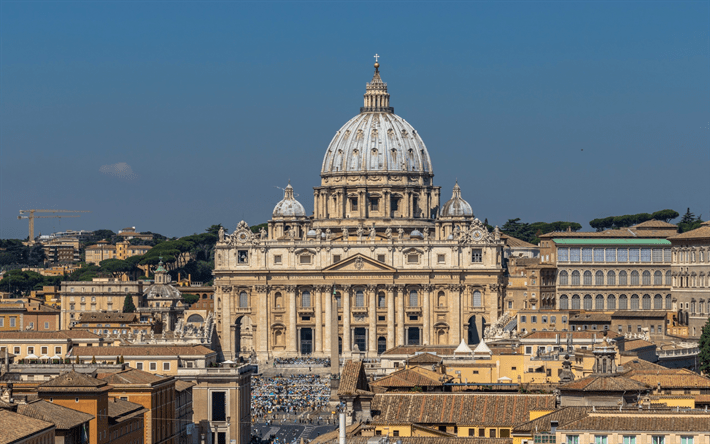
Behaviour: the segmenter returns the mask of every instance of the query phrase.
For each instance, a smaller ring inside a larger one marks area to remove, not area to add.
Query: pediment
[[[396,272],[396,269],[388,265],[358,253],[358,254],[331,265],[323,269],[324,272],[332,271],[333,272],[337,271],[338,272],[348,271],[353,272]]]

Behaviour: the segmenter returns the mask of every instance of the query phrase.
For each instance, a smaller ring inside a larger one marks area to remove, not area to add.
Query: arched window
[[[584,309],[587,310],[591,310],[592,308],[592,296],[590,295],[585,295],[584,298]]]
[[[642,301],[643,302],[642,305],[644,310],[650,310],[651,308],[651,299],[650,295],[647,294],[643,296]]]
[[[580,299],[579,295],[576,295],[576,294],[572,296],[572,308],[573,310],[578,309],[580,309]]]
[[[603,286],[604,284],[604,273],[601,271],[597,271],[595,274],[595,285],[599,286]]]
[[[247,293],[245,291],[241,291],[239,295],[239,307],[242,308],[248,308],[249,306]]]
[[[665,275],[665,285],[667,286],[671,286],[672,284],[672,277],[671,272],[672,271],[668,270]]]
[[[446,299],[445,294],[443,291],[439,291],[438,296],[438,304],[437,302],[438,307],[445,307],[446,305]]]
[[[595,310],[604,310],[604,296],[600,294],[596,296],[595,301]]]
[[[571,285],[575,286],[579,286],[580,284],[580,275],[579,271],[576,270],[572,272]]]
[[[559,309],[561,310],[565,310],[569,309],[569,300],[567,295],[561,295],[559,301]]]
[[[607,310],[615,310],[616,308],[616,299],[615,295],[612,294],[607,297]]]
[[[619,274],[619,285],[622,286],[626,286],[627,284],[627,272],[622,270]]]
[[[634,286],[638,286],[639,284],[639,275],[638,271],[633,271],[631,274],[631,285]]]
[[[281,293],[280,292],[276,292],[274,295],[274,307],[277,308],[282,308],[284,307],[283,302],[283,298]]]
[[[416,290],[411,290],[409,294],[409,306],[412,307],[417,307],[419,306],[418,301],[418,294]]]
[[[663,308],[663,299],[661,295],[659,294],[658,294],[654,296],[654,310],[662,310]]]
[[[567,271],[561,271],[559,275],[559,285],[564,286],[568,285],[568,275]]]
[[[482,299],[481,292],[478,290],[474,290],[473,295],[473,307],[481,307],[482,305]]]
[[[311,307],[311,295],[309,291],[306,290],[302,292],[302,296],[301,301],[302,303],[302,307],[307,308]]]
[[[630,309],[633,310],[639,310],[639,296],[634,294],[631,298]]]
[[[661,272],[659,271],[655,271],[654,276],[654,285],[659,286],[663,284],[663,276]]]
[[[628,309],[628,301],[627,296],[622,294],[622,295],[619,296],[619,308],[620,310],[624,310]]]
[[[584,284],[585,286],[592,285],[592,275],[591,271],[588,270],[584,272]]]
[[[644,286],[648,286],[651,285],[651,275],[649,271],[644,271],[643,273],[643,277],[642,281]]]
[[[355,305],[357,307],[364,307],[364,294],[362,290],[357,290],[356,292]]]
[[[614,271],[609,271],[607,274],[607,285],[609,286],[616,285],[616,275]]]
[[[379,292],[378,295],[378,306],[379,308],[383,308],[386,307],[386,297],[384,292]]]
[[[696,301],[694,300],[692,300],[690,304],[690,312],[691,314],[695,314],[696,310]]]

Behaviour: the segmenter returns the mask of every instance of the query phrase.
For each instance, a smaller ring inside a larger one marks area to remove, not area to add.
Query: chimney
[[[554,420],[551,420],[550,425],[550,429],[552,434],[555,434],[558,426],[558,421]]]
[[[339,417],[339,444],[346,444],[346,421],[345,412],[340,412]]]

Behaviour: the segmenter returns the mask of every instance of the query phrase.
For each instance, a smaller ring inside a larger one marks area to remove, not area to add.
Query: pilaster
[[[298,340],[297,329],[297,314],[296,293],[297,287],[293,285],[285,287],[288,295],[289,324],[287,328],[287,347],[286,349],[289,354],[293,355],[297,354],[298,350],[297,344]]]

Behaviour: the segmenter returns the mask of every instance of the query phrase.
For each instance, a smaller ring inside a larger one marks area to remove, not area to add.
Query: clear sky
[[[449,199],[456,177],[476,216],[497,225],[517,216],[528,222],[570,220],[585,224],[593,218],[671,208],[682,213],[687,208],[710,219],[710,2],[339,2],[1,1],[0,12],[0,238],[26,237],[27,221],[17,220],[18,210],[31,208],[91,210],[79,218],[37,220],[37,231],[135,227],[172,236],[188,235],[220,222],[231,230],[242,218],[252,225],[267,221],[289,178],[309,215],[313,208],[312,187],[318,185],[321,160],[334,133],[360,110],[366,82],[372,78],[373,54],[380,54],[382,79],[388,84],[394,111],[414,125],[427,145],[443,200]]]

